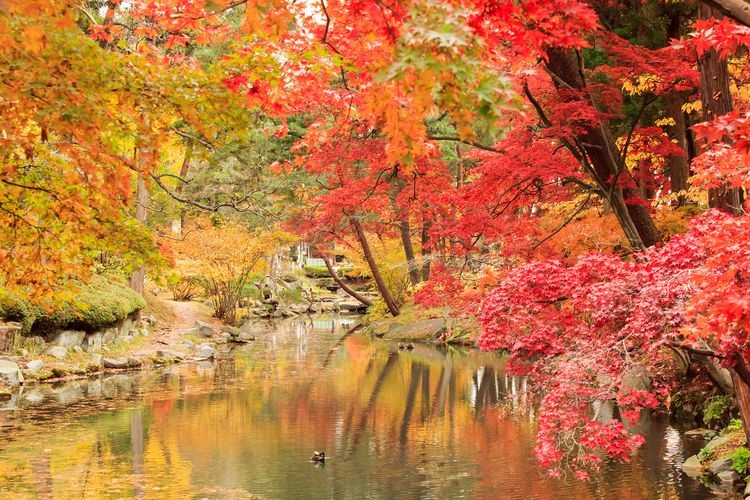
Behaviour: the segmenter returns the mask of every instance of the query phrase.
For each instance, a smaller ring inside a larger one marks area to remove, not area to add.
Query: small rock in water
[[[688,476],[693,477],[700,475],[702,471],[702,466],[699,459],[697,455],[693,455],[686,459],[682,465],[682,469]]]
[[[39,370],[43,367],[44,364],[42,360],[33,360],[29,362],[26,366],[29,371],[35,372]]]
[[[54,346],[47,350],[50,355],[58,359],[63,359],[67,356],[68,352],[67,348],[66,348],[62,346]]]
[[[684,436],[690,438],[711,439],[716,437],[717,433],[715,430],[702,428],[693,429],[685,432]]]
[[[197,354],[199,358],[207,359],[214,358],[216,354],[216,349],[209,344],[205,343],[197,346]]]

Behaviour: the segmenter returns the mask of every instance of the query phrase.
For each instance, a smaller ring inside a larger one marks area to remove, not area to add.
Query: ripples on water
[[[496,498],[500,499],[617,498],[710,498],[711,492],[681,473],[678,466],[685,456],[681,434],[664,420],[651,420],[641,424],[648,443],[631,464],[605,464],[601,475],[590,483],[546,478],[532,458],[534,427],[533,405],[527,399],[525,380],[504,374],[504,361],[495,354],[444,347],[417,345],[413,351],[398,351],[397,346],[359,333],[343,336],[354,320],[318,319],[251,326],[258,341],[224,354],[215,362],[176,366],[163,370],[110,375],[62,385],[31,388],[7,402],[0,414],[0,497],[5,498],[306,498]],[[324,451],[329,458],[323,467],[308,461],[314,449]]]

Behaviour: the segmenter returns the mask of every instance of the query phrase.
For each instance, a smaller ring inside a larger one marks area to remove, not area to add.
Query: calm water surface
[[[714,493],[682,474],[678,465],[701,444],[686,450],[680,433],[666,421],[652,420],[642,424],[648,443],[631,464],[608,464],[592,483],[548,479],[533,461],[534,416],[526,399],[524,380],[504,375],[504,361],[495,354],[419,345],[412,351],[399,351],[397,345],[356,333],[344,336],[354,320],[318,319],[252,326],[258,341],[223,354],[216,362],[176,366],[165,370],[109,375],[81,382],[32,388],[5,403],[0,415],[0,498],[425,498],[572,499],[595,498],[710,498]],[[323,467],[308,461],[313,450],[323,450],[330,457]]]

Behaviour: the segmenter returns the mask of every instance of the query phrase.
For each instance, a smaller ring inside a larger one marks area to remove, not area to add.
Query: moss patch
[[[126,287],[97,276],[89,284],[75,283],[67,298],[39,303],[34,303],[27,299],[10,293],[4,289],[0,289],[0,319],[7,321],[18,321],[22,327],[22,333],[41,332],[61,328],[70,328],[91,331],[117,323],[136,311],[146,307],[146,303],[142,296]]]

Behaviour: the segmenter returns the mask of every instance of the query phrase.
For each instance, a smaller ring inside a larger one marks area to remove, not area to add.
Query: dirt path
[[[151,355],[158,350],[177,345],[181,339],[183,333],[193,327],[196,321],[206,322],[219,328],[224,324],[219,320],[212,317],[210,309],[202,304],[190,301],[179,302],[160,297],[161,302],[171,308],[174,315],[172,320],[159,319],[155,329],[147,340],[130,354],[136,357]]]

